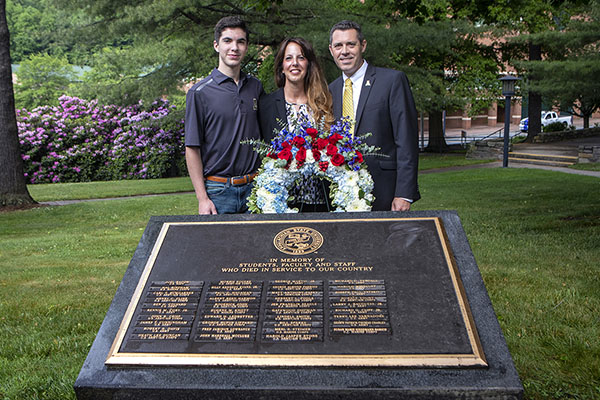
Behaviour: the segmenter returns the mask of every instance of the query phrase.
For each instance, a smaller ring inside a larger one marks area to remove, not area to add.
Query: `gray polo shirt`
[[[225,177],[245,175],[256,171],[259,165],[259,157],[253,150],[251,145],[241,145],[240,141],[250,138],[261,139],[258,120],[258,100],[263,91],[262,85],[258,79],[242,73],[237,86],[233,79],[214,69],[209,76],[196,84],[188,92],[186,98],[185,133],[185,146],[200,147],[205,176],[215,175]]]

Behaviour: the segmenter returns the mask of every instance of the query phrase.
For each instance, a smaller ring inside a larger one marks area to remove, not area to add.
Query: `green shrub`
[[[159,178],[177,175],[183,171],[184,161],[183,130],[183,114],[165,100],[159,100],[148,106],[140,104],[123,107],[112,105],[101,106],[95,101],[88,101],[72,97],[62,96],[58,107],[38,107],[29,112],[25,109],[17,110],[19,136],[26,177],[29,183],[83,182],[92,181]]]
[[[568,125],[566,123],[560,122],[557,121],[549,124],[543,127],[543,132],[557,132],[564,131],[568,129]]]

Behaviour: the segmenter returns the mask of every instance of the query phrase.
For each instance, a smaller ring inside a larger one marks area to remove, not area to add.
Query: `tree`
[[[380,6],[376,14],[380,14],[382,21],[377,22],[373,16],[373,23],[370,27],[369,37],[374,38],[367,47],[368,57],[375,55],[377,64],[402,70],[408,74],[418,110],[429,115],[429,136],[428,151],[443,151],[448,148],[443,133],[443,111],[466,108],[475,113],[489,106],[496,98],[498,91],[497,75],[499,62],[492,48],[481,39],[487,30],[478,27],[466,20],[448,14],[449,3],[443,0],[424,2],[420,1],[394,2],[391,6],[386,4]]]
[[[31,5],[21,3],[7,0],[6,6],[8,26],[11,33],[11,55],[14,62],[19,63],[29,55],[44,49],[48,48],[48,36],[43,36],[39,34],[39,28],[43,19],[45,14],[39,9]],[[41,26],[47,26],[49,21],[45,20],[46,24]]]
[[[18,79],[15,88],[15,101],[18,108],[25,108],[32,109],[39,106],[54,105],[58,105],[58,98],[67,92],[70,84],[74,78],[74,70],[65,57],[56,57],[45,54],[33,55],[23,61],[19,69],[16,74]]]
[[[455,16],[461,16],[469,19],[474,22],[486,24],[496,37],[495,48],[501,53],[503,62],[512,65],[517,65],[519,60],[527,59],[534,61],[541,61],[544,54],[544,49],[540,44],[529,41],[524,42],[518,39],[521,34],[533,34],[543,32],[556,26],[556,15],[566,10],[575,3],[584,4],[588,1],[538,0],[514,0],[510,1],[482,0],[460,0],[448,2],[449,13]],[[527,140],[532,141],[534,136],[541,132],[541,118],[532,118],[532,116],[540,116],[542,107],[542,97],[535,89],[535,82],[544,78],[537,75],[532,71],[521,70],[521,75],[525,74],[526,82],[532,83],[528,95],[528,107],[529,123]]]
[[[5,0],[0,0],[0,206],[32,204],[33,200],[29,194],[23,173],[23,167],[19,145],[14,103],[10,53],[10,39],[5,10]]]
[[[222,17],[228,15],[241,15],[249,22],[251,47],[244,68],[248,72],[259,73],[262,58],[276,47],[288,35],[301,35],[312,41],[322,58],[327,70],[333,70],[327,48],[329,27],[346,13],[332,0],[259,1],[253,0],[241,0],[221,2],[186,0],[175,1],[159,0],[146,0],[124,3],[114,0],[83,1],[61,0],[63,8],[77,11],[86,8],[87,19],[80,18],[80,24],[76,29],[82,45],[88,45],[92,50],[102,46],[91,63],[94,76],[106,78],[106,84],[98,84],[96,93],[107,98],[119,98],[126,102],[136,102],[141,98],[147,100],[178,92],[185,81],[198,79],[208,74],[217,65],[217,57],[212,46],[214,25]]]
[[[503,11],[499,14],[504,16],[499,22],[514,21],[507,27],[514,26],[515,34],[508,44],[522,44],[520,34],[525,34],[524,37],[533,37],[526,34],[533,35],[556,29],[560,21],[559,16],[568,14],[570,10],[578,4],[585,5],[589,1],[535,0],[520,0],[515,4],[510,2],[503,5]],[[525,85],[528,89],[528,110],[529,122],[526,142],[532,142],[534,137],[542,131],[541,117],[542,107],[542,95],[538,89],[540,84],[547,80],[546,76],[539,74],[539,70],[528,69],[520,70],[525,76]],[[527,60],[533,63],[543,63],[551,61],[543,43],[535,40],[529,40],[525,43],[527,47]],[[512,60],[512,64],[518,67],[522,65],[518,61]]]
[[[498,65],[491,48],[477,41],[482,32],[471,23],[447,15],[450,2],[445,0],[400,2],[358,2],[354,0],[292,0],[288,1],[240,0],[223,2],[180,0],[176,2],[164,0],[145,0],[123,4],[114,0],[79,1],[61,0],[67,8],[86,7],[89,20],[79,28],[79,36],[93,47],[98,45],[97,38],[120,45],[106,46],[94,61],[93,80],[97,82],[85,97],[91,95],[129,102],[142,98],[148,100],[164,94],[176,93],[183,82],[206,76],[216,64],[212,43],[214,25],[222,16],[234,14],[243,16],[249,23],[252,45],[244,69],[264,79],[266,88],[273,81],[271,55],[283,38],[291,35],[304,37],[313,43],[329,81],[340,75],[328,51],[328,31],[333,24],[344,18],[356,20],[362,24],[369,43],[366,56],[373,64],[405,70],[410,79],[419,109],[439,118],[437,126],[441,126],[441,111],[472,104],[472,111],[485,106],[496,96]],[[444,149],[445,143],[440,129],[430,133],[431,143],[432,149]]]
[[[534,74],[544,78],[532,82],[532,88],[547,98],[552,100],[554,104],[562,110],[584,118],[584,127],[588,129],[590,116],[600,107],[600,82],[598,78],[600,74],[600,2],[596,0],[574,17],[564,22],[564,29],[547,31],[536,35],[530,35],[529,41],[541,43],[546,50],[549,60],[545,61],[533,61],[524,63],[525,67]]]
[[[57,8],[52,0],[6,0],[6,9],[8,25],[11,36],[11,57],[13,62],[18,64],[32,55],[45,53],[55,56],[68,56],[71,63],[81,64],[89,52],[81,52],[75,45],[75,36],[69,34],[69,29],[82,18],[82,13],[71,10],[61,10]]]

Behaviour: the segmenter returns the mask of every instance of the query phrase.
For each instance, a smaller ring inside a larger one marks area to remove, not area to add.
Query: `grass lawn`
[[[130,180],[99,182],[71,183],[59,184],[43,184],[27,185],[31,195],[37,202],[100,198],[124,197],[148,194],[158,194],[193,191],[193,187],[188,177],[179,177],[177,178],[138,180]],[[438,154],[421,153],[419,164],[419,170],[434,169],[455,166],[478,164],[494,161],[495,160],[475,160],[465,159],[464,153]]]
[[[415,210],[452,209],[459,213],[523,384],[527,399],[600,398],[600,179],[543,170],[486,168],[464,171],[429,174],[419,177],[423,199],[413,205]],[[196,213],[197,204],[193,193],[168,196],[101,201],[0,213],[0,395],[0,399],[74,399],[73,384],[150,216]],[[160,180],[156,182],[139,181],[138,194],[144,192],[144,183],[154,188],[163,184]],[[183,178],[175,183],[179,190],[191,190]],[[36,199],[48,196],[40,186]],[[59,194],[63,185],[49,185]],[[96,198],[102,195],[94,188]]]
[[[525,389],[526,398],[537,399],[575,398],[580,399],[600,399],[600,179],[540,170],[495,168],[427,175],[420,178],[423,200],[416,203],[414,209],[454,209],[458,211]]]
[[[447,153],[443,154],[431,153],[421,153],[419,157],[419,171],[434,169],[459,166],[463,166],[487,163],[498,161],[494,159],[485,160],[477,159],[465,159],[465,152],[459,152],[457,153]]]
[[[582,163],[578,164],[577,164],[570,166],[570,168],[575,169],[581,170],[596,171],[600,171],[600,163],[588,163],[580,164]]]
[[[56,184],[42,184],[28,185],[29,192],[34,199],[39,202],[50,201],[101,198],[120,197],[124,197],[148,194],[158,194],[190,191],[194,190],[189,177],[176,177],[178,178],[135,180],[130,180],[95,182],[72,183]]]

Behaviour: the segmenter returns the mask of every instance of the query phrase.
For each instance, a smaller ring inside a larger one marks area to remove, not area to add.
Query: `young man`
[[[244,22],[238,17],[233,16],[220,19],[215,28],[214,50],[219,54],[218,68],[214,69],[209,76],[196,84],[188,92],[186,98],[185,137],[187,167],[198,201],[199,214],[240,213],[247,211],[246,200],[251,190],[251,184],[259,164],[258,156],[249,145],[241,145],[240,141],[251,138],[260,139],[260,133],[257,114],[258,100],[263,91],[260,81],[241,72],[241,63],[248,50],[248,31]]]
[[[367,164],[374,180],[374,194],[376,198],[372,208],[375,211],[408,211],[412,203],[420,198],[417,182],[418,150],[417,114],[408,80],[403,72],[371,66],[362,58],[368,42],[363,37],[360,25],[351,21],[341,21],[330,29],[330,53],[343,75],[329,85],[333,97],[334,115],[336,119],[345,116],[355,121],[354,132],[358,135],[373,133],[366,142],[381,148],[381,152],[389,156],[385,158],[377,157],[366,157]]]

